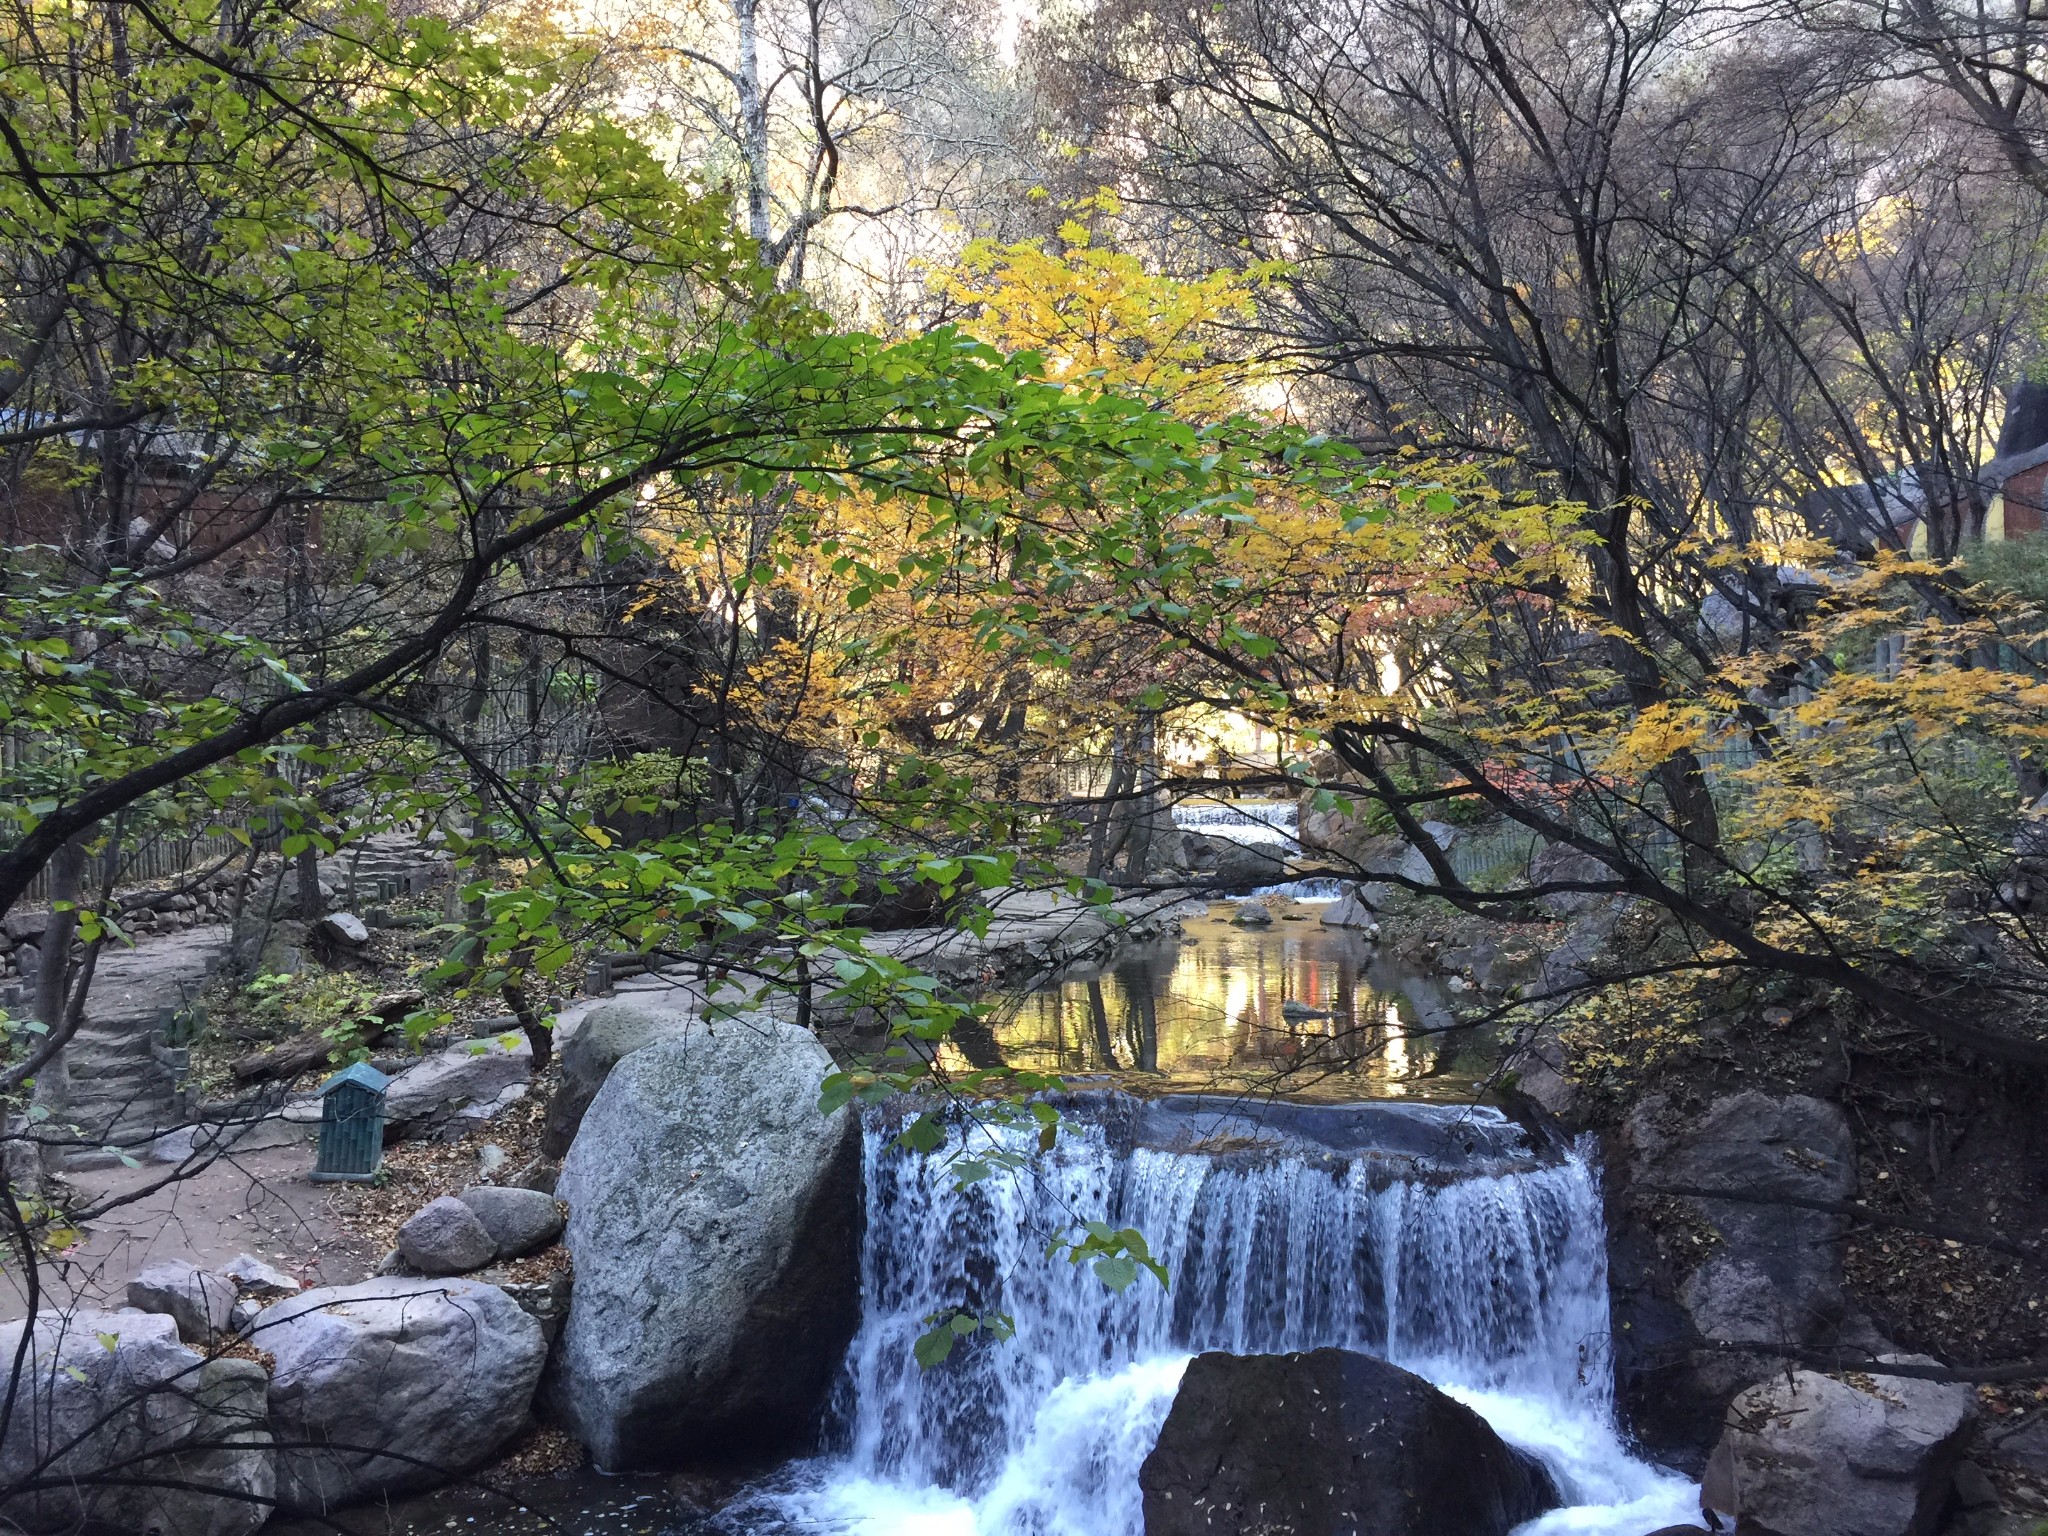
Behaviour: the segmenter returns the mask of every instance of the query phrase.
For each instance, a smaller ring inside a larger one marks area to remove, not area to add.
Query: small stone
[[[495,1243],[495,1258],[506,1259],[520,1257],[553,1243],[562,1233],[566,1218],[560,1203],[551,1196],[531,1189],[479,1185],[463,1192],[458,1199],[475,1214]]]
[[[466,1273],[482,1267],[496,1257],[497,1245],[488,1228],[471,1208],[461,1200],[444,1196],[426,1204],[400,1227],[397,1237],[398,1251],[407,1263],[424,1274],[436,1276]]]
[[[209,1273],[188,1262],[173,1260],[156,1262],[146,1267],[126,1288],[127,1305],[139,1311],[169,1316],[175,1322],[181,1340],[202,1345],[231,1326],[236,1290],[232,1282],[219,1275]]]
[[[533,1158],[523,1165],[508,1179],[503,1182],[508,1186],[536,1190],[553,1196],[560,1171],[560,1161],[543,1155]]]
[[[1293,999],[1283,1001],[1281,1009],[1283,1017],[1292,1022],[1304,1022],[1316,1020],[1326,1020],[1332,1017],[1331,1012]]]
[[[492,1143],[485,1143],[478,1149],[478,1173],[485,1178],[492,1177],[504,1168],[510,1157],[504,1148]]]
[[[231,1280],[243,1295],[272,1296],[294,1293],[302,1289],[299,1281],[255,1256],[245,1253],[236,1256],[221,1267],[219,1273]]]
[[[360,918],[351,913],[341,912],[331,914],[321,919],[315,930],[319,936],[332,942],[352,948],[360,948],[369,942],[369,930]]]
[[[1965,1510],[1972,1510],[1996,1506],[2001,1499],[1997,1488],[1983,1468],[1974,1461],[1964,1460],[1957,1465],[1954,1477],[1955,1490],[1958,1501]]]
[[[1237,926],[1267,926],[1273,922],[1273,913],[1263,899],[1249,899],[1235,903],[1230,921]]]

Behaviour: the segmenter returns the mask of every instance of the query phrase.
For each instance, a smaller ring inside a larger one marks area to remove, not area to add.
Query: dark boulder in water
[[[1504,1443],[1480,1416],[1413,1374],[1369,1355],[1327,1347],[1304,1353],[1250,1356],[1205,1353],[1190,1363],[1155,1448],[1141,1468],[1145,1536],[1224,1536],[1285,1531],[1292,1536],[1497,1536],[1559,1504],[1557,1489],[1542,1466]]]

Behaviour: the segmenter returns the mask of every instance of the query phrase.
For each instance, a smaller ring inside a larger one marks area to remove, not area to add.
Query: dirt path
[[[96,1203],[130,1194],[139,1197],[90,1223],[85,1239],[42,1271],[43,1300],[116,1308],[124,1304],[126,1282],[152,1260],[177,1258],[208,1267],[249,1252],[309,1283],[345,1283],[364,1278],[380,1256],[364,1252],[327,1213],[329,1188],[308,1179],[315,1153],[309,1142],[221,1158],[189,1178],[165,1184],[173,1169],[164,1163],[75,1173],[68,1180],[81,1197]],[[0,1320],[18,1319],[27,1310],[17,1274],[0,1274]]]

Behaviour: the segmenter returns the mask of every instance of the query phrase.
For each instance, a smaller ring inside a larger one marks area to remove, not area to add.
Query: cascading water
[[[1291,852],[1297,845],[1298,808],[1293,802],[1203,802],[1177,804],[1172,811],[1176,827],[1258,846],[1277,846]]]
[[[1298,840],[1299,807],[1291,802],[1204,802],[1178,804],[1173,811],[1175,826],[1288,856],[1305,852]],[[1332,878],[1315,878],[1272,884],[1248,893],[1255,896],[1277,896],[1300,902],[1316,902],[1336,900],[1345,893],[1346,882]]]
[[[1579,1149],[1538,1154],[1497,1111],[1421,1105],[1330,1106],[1302,1112],[1309,1133],[1274,1136],[1239,1113],[1181,1100],[1145,1106],[1103,1095],[1108,1114],[1070,1119],[1057,1149],[1022,1174],[957,1191],[932,1162],[893,1150],[886,1127],[869,1126],[863,1316],[839,1395],[840,1450],[792,1468],[725,1513],[720,1526],[753,1534],[819,1529],[889,1536],[1140,1536],[1138,1469],[1162,1425],[1188,1357],[1206,1349],[1259,1353],[1338,1345],[1381,1355],[1440,1384],[1486,1416],[1505,1438],[1547,1461],[1571,1505],[1525,1528],[1530,1536],[1575,1532],[1629,1536],[1684,1519],[1697,1504],[1690,1484],[1629,1458],[1615,1434],[1604,1350],[1608,1323],[1598,1176]],[[1170,1290],[1146,1277],[1121,1295],[1045,1250],[1051,1235],[1100,1217],[1141,1230],[1172,1276]],[[921,1372],[911,1350],[931,1315],[956,1309],[1014,1317],[1014,1339],[969,1338],[942,1367]]]

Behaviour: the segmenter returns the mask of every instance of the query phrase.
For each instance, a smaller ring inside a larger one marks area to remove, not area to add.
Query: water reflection
[[[1159,1074],[1175,1086],[1260,1087],[1344,1097],[1394,1095],[1453,1098],[1469,1096],[1475,1080],[1458,1034],[1444,1032],[1450,1016],[1436,983],[1376,958],[1373,948],[1353,931],[1322,927],[1319,905],[1274,902],[1284,915],[1268,929],[1236,928],[1223,918],[1227,904],[1185,924],[1185,936],[1131,949],[1103,971],[1078,973],[1020,1000],[990,1021],[994,1051],[1009,1065],[1070,1074],[1107,1071]]]

